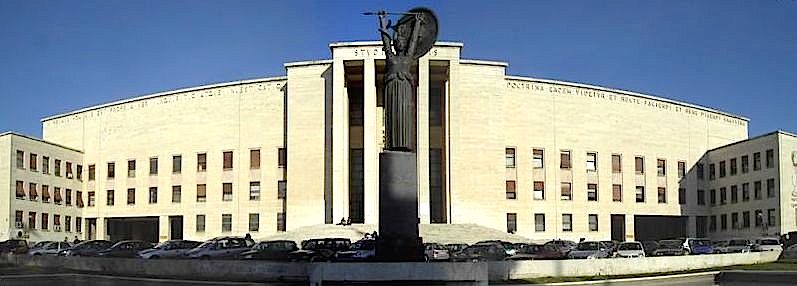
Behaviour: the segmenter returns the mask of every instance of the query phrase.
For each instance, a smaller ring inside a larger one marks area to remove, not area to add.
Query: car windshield
[[[640,244],[636,243],[621,243],[618,249],[621,250],[642,250],[642,246]]]
[[[665,248],[676,248],[681,247],[681,241],[675,240],[664,240],[659,243],[660,247]]]
[[[601,243],[597,242],[582,242],[581,244],[580,242],[576,248],[576,250],[582,251],[586,251],[599,250],[601,247]]]
[[[176,244],[172,241],[165,241],[159,243],[155,246],[152,248],[157,249],[166,249]]]
[[[361,242],[357,242],[352,245],[351,246],[351,250],[374,250],[375,248],[375,241],[359,241]]]
[[[690,245],[693,246],[708,246],[711,244],[710,240],[706,240],[700,239],[702,240],[694,240],[690,241]]]
[[[762,245],[779,245],[779,241],[774,239],[762,239],[759,244]]]
[[[199,245],[197,248],[209,248],[216,244],[216,241],[214,240],[209,240],[211,241],[207,241]]]
[[[31,247],[32,248],[39,248],[43,247],[48,244],[52,242],[46,241],[41,241],[43,242],[38,242]]]

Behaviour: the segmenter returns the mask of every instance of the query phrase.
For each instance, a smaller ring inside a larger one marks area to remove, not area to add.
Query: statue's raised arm
[[[392,38],[389,31],[391,24],[391,22],[386,16],[387,13],[385,11],[381,11],[377,13],[379,18],[379,22],[380,26],[379,30],[383,44],[383,49],[386,56],[393,56],[392,47]]]

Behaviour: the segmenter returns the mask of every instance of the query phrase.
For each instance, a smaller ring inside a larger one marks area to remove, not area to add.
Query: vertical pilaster
[[[376,86],[375,63],[373,59],[365,59],[364,64],[363,120],[364,176],[364,211],[366,224],[374,224],[378,223],[379,204],[378,200],[379,184],[378,140],[379,138],[377,130],[378,123],[377,120]]]
[[[416,105],[417,139],[416,146],[417,160],[418,198],[420,223],[430,223],[429,180],[429,79],[429,58],[425,56],[419,59],[418,66],[418,78],[417,101]]]
[[[348,163],[349,159],[348,151],[349,145],[348,132],[348,98],[345,87],[345,74],[344,63],[342,59],[334,59],[333,66],[333,92],[332,107],[333,111],[332,118],[333,125],[332,130],[333,144],[332,148],[333,154],[333,222],[337,223],[342,218],[347,217],[348,211],[348,206],[346,202],[348,199]]]
[[[171,225],[169,220],[169,216],[163,216],[163,215],[158,217],[159,226],[158,230],[159,236],[158,240],[162,242],[171,239],[170,235],[171,231],[171,229],[170,231]]]

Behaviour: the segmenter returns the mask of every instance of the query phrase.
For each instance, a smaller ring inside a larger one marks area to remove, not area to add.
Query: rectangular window
[[[54,175],[60,177],[61,175],[61,160],[57,159],[55,159],[54,162]]]
[[[684,205],[682,204],[686,204],[686,189],[684,188],[679,188],[679,204]]]
[[[636,174],[644,174],[644,158],[642,157],[635,157],[635,170]]]
[[[572,214],[562,214],[562,231],[565,231],[570,232],[573,230],[572,223]]]
[[[767,197],[770,198],[776,197],[775,185],[775,181],[774,178],[769,178],[771,179],[767,179],[766,183]]]
[[[157,187],[150,187],[149,190],[149,201],[148,199],[149,204],[156,204],[158,200],[158,191]]]
[[[750,199],[749,183],[743,183],[742,186],[742,200],[745,201],[749,201]]]
[[[709,164],[709,180],[714,180],[716,177],[716,171],[715,169],[716,165],[712,163],[713,164]]]
[[[766,168],[773,168],[774,166],[774,150],[772,149],[768,149],[770,150],[766,150],[765,157]]]
[[[206,184],[198,184],[196,188],[196,201],[199,202],[206,202]]]
[[[734,204],[738,202],[738,187],[737,185],[733,185],[730,187],[731,197],[731,203]]]
[[[222,197],[223,201],[232,201],[233,197],[233,188],[232,183],[224,183],[222,184],[223,190],[223,195]]]
[[[60,205],[62,201],[61,192],[60,188],[56,187],[54,188],[53,201],[53,202]]]
[[[662,159],[657,159],[657,175],[660,176],[666,176],[666,160]]]
[[[744,173],[748,173],[749,171],[749,156],[747,155],[745,155],[741,157],[741,172]]]
[[[757,152],[753,153],[753,170],[756,171],[760,170],[761,168],[761,156],[760,152]]]
[[[88,180],[90,181],[94,181],[95,179],[96,172],[96,168],[94,164],[90,165],[89,164],[88,171]]]
[[[560,168],[563,169],[570,169],[571,167],[571,162],[570,151],[566,150],[561,150],[560,153]]]
[[[258,149],[252,149],[254,150],[250,150],[250,169],[260,169],[260,150]]]
[[[637,204],[638,203],[644,203],[645,201],[645,190],[644,186],[636,186],[636,191],[635,196]]]
[[[755,181],[754,184],[754,197],[757,201],[758,200],[762,199],[762,182],[760,181]]]
[[[696,173],[697,179],[702,180],[704,179],[704,167],[703,163],[697,163],[696,166]]]
[[[41,164],[42,168],[42,173],[45,174],[49,174],[50,172],[50,170],[49,157],[43,155]]]
[[[700,205],[704,205],[706,204],[705,195],[705,190],[701,189],[698,189],[697,192],[697,204]]]
[[[36,212],[29,212],[29,219],[28,228],[31,229],[36,229]]]
[[[225,170],[229,170],[233,168],[233,152],[231,151],[227,151],[223,152],[223,169]]]
[[[71,217],[69,216],[65,216],[65,231],[67,232],[71,232]]]
[[[686,163],[683,161],[678,161],[678,178],[684,178],[686,174]]]
[[[66,172],[66,176],[68,179],[72,179],[73,178],[72,167],[72,163],[70,162],[66,162],[65,165]]]
[[[249,216],[249,231],[251,232],[255,232],[259,231],[259,214],[257,213],[250,213]]]
[[[249,199],[250,200],[255,201],[260,200],[260,182],[250,182]]]
[[[544,182],[542,181],[535,181],[533,186],[534,190],[533,191],[534,199],[537,200],[544,200],[545,198],[545,193]]]
[[[75,231],[79,233],[82,232],[82,218],[80,217],[76,217],[75,220]]]
[[[532,162],[533,168],[543,168],[544,166],[544,153],[543,149],[533,149],[533,155]]]
[[[760,210],[755,210],[755,226],[758,227],[762,226],[763,224],[763,211],[759,209]]]
[[[205,215],[201,214],[200,215],[196,215],[196,232],[205,232]]]
[[[24,199],[26,195],[25,196],[24,183],[23,181],[16,181],[16,187],[15,192],[17,200],[18,199]]]
[[[285,168],[287,165],[287,155],[286,148],[278,148],[278,167]]]
[[[112,179],[115,177],[115,164],[116,163],[110,162],[108,163],[107,164],[107,178]]]
[[[88,206],[91,207],[95,206],[95,200],[96,202],[95,196],[95,192],[93,191],[89,191],[88,194],[88,199],[87,197],[88,202]],[[57,192],[57,187],[56,190]]]
[[[544,232],[545,230],[545,214],[540,213],[536,213],[538,214],[535,214],[535,232]]]
[[[590,201],[598,201],[598,189],[597,184],[587,184],[587,200]]]
[[[280,199],[286,199],[287,193],[287,183],[285,180],[281,180],[279,181],[278,182],[278,194],[277,198]]]
[[[572,194],[571,187],[571,183],[567,182],[562,182],[561,185],[561,200],[572,200]]]
[[[175,174],[179,174],[181,173],[182,165],[182,156],[180,155],[173,155],[172,162],[173,162],[172,173]]]
[[[61,231],[61,228],[60,215],[55,215],[54,213],[53,217],[54,229],[57,231]]]
[[[767,220],[768,226],[775,226],[776,224],[776,209],[772,208],[770,209],[768,209],[768,222]]]
[[[42,213],[41,216],[41,229],[44,230],[48,230],[49,226],[49,214],[47,213]]]
[[[222,232],[231,232],[232,230],[232,214],[222,214]]]
[[[172,203],[181,203],[181,185],[175,185],[173,186],[172,187]]]
[[[750,226],[750,212],[748,211],[744,211],[742,215],[742,228],[749,228]]]
[[[130,205],[134,205],[136,200],[135,197],[135,190],[134,188],[130,188],[128,189],[127,190],[127,204]]]
[[[83,179],[83,166],[78,164],[77,166],[76,164],[76,176],[77,180],[82,181]]]
[[[515,148],[505,148],[505,158],[506,168],[515,168]]]
[[[516,199],[516,186],[515,181],[506,181],[506,199]]]
[[[587,155],[586,167],[587,171],[597,171],[597,153],[588,152],[586,155]]]
[[[622,185],[618,184],[613,184],[612,187],[613,201],[616,202],[621,202],[622,200]]]
[[[29,155],[29,170],[32,171],[37,171],[38,166],[37,161],[37,154],[31,153]]]
[[[729,162],[730,174],[732,176],[736,175],[737,173],[737,160],[736,158],[732,158]]]
[[[79,208],[80,208],[84,207],[82,195],[82,192],[80,191],[76,191],[76,199],[77,203],[76,203]]]
[[[715,189],[711,189],[709,195],[710,205],[716,205],[716,191]]]
[[[277,213],[277,231],[283,232],[286,231],[286,218],[285,213],[281,212]]]
[[[136,161],[134,160],[128,160],[128,164],[127,175],[128,178],[135,178],[136,174]]]
[[[24,212],[22,211],[15,211],[15,227],[18,228],[22,228]]]
[[[114,190],[107,190],[106,203],[107,206],[113,206],[115,202],[114,194]]]
[[[739,214],[735,212],[731,214],[731,228],[734,229],[738,229],[740,228],[739,219]]]
[[[717,227],[717,219],[716,215],[712,215],[710,218],[709,227],[709,231],[716,231]]]
[[[612,169],[613,173],[620,173],[622,172],[622,168],[621,161],[622,163],[621,156],[622,155],[617,154],[613,154],[612,157]]]
[[[197,155],[197,172],[205,172],[207,169],[207,157],[206,153],[200,153],[198,154]]]
[[[24,160],[25,160],[24,156],[25,157],[24,151],[18,150],[16,152],[16,167],[20,169],[24,169],[25,167]]]
[[[724,160],[719,162],[719,174],[720,178],[722,178],[726,176],[726,165]]]
[[[725,205],[727,202],[727,191],[725,187],[721,187],[720,190],[720,205]]]
[[[38,196],[37,189],[37,184],[35,183],[29,183],[28,196],[30,200],[36,200]]]
[[[70,189],[66,189],[65,194],[66,194],[65,199],[65,203],[68,207],[69,206],[72,204],[72,190]],[[43,188],[44,190],[46,186],[43,186]]]
[[[721,225],[721,230],[727,230],[728,219],[727,218],[727,214],[723,214],[719,217],[721,218],[721,222],[720,227]]]
[[[667,199],[666,188],[662,187],[658,187],[658,193],[657,191],[658,197],[658,203],[667,203]]]
[[[158,173],[158,159],[157,157],[153,157],[149,159],[149,175],[157,175]]]
[[[588,215],[589,231],[598,231],[598,215],[596,214],[590,214]]]
[[[515,213],[507,213],[507,233],[515,233],[517,230],[517,214]]]

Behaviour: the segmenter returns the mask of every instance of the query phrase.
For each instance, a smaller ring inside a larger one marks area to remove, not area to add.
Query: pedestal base
[[[418,211],[416,154],[411,152],[386,151],[380,154],[379,203],[379,238],[377,242],[376,255],[378,261],[423,261],[424,249],[422,240],[419,236],[418,222],[419,224]]]

